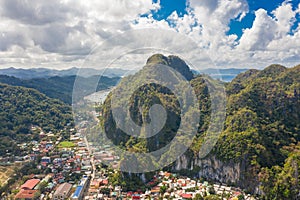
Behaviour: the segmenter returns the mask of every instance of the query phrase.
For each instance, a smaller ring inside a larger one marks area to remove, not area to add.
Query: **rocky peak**
[[[171,55],[167,57],[161,54],[155,54],[153,55],[147,59],[147,61],[146,65],[151,65],[151,66],[160,64],[169,66],[170,67],[176,70],[180,73],[188,80],[194,79],[193,78],[193,74],[192,72],[186,63],[182,59],[177,56]]]

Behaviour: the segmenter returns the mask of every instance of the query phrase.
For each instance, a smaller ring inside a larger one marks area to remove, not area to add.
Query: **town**
[[[145,183],[146,187],[133,191],[116,184],[113,180],[114,175],[118,173],[118,165],[120,158],[116,156],[109,145],[95,146],[90,142],[88,142],[84,134],[84,129],[75,130],[70,128],[70,138],[67,140],[62,140],[61,134],[48,133],[44,133],[40,127],[31,127],[40,131],[40,142],[34,141],[27,144],[19,144],[24,148],[31,147],[30,153],[22,157],[14,157],[14,162],[26,164],[34,163],[36,168],[27,170],[25,173],[32,171],[32,173],[23,176],[13,185],[14,189],[8,194],[2,194],[2,199],[52,199],[56,200],[63,199],[79,200],[106,199],[207,199],[230,199],[255,199],[248,194],[245,194],[241,189],[221,184],[214,184],[207,181],[181,176],[167,172],[162,171],[155,173],[151,180]],[[7,161],[8,157],[1,157],[1,163]],[[110,163],[109,167],[103,164],[103,163]]]

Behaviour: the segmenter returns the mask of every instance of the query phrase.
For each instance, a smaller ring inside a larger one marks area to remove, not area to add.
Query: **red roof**
[[[15,199],[32,199],[34,198],[34,194],[38,191],[36,190],[20,190],[22,191],[18,191],[20,192],[16,194]]]
[[[181,197],[185,199],[192,199],[192,194],[182,194]]]
[[[107,179],[103,179],[105,180],[102,180],[102,184],[107,185],[108,184],[108,180]]]
[[[29,179],[31,180],[27,180],[21,187],[21,189],[33,190],[32,189],[41,181],[38,179]]]
[[[136,194],[134,194],[133,196],[132,194],[132,199],[140,199],[140,195]]]
[[[164,176],[169,177],[170,177],[171,173],[166,172],[165,171]]]

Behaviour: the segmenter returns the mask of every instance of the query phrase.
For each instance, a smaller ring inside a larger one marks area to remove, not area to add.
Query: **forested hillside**
[[[74,76],[66,76],[62,77],[56,76],[48,78],[37,78],[25,80],[9,76],[4,75],[0,75],[0,83],[3,83],[16,86],[21,86],[35,89],[43,93],[52,98],[58,99],[68,104],[72,104],[72,95],[74,83],[76,78],[80,79],[79,82],[85,84],[80,87],[84,88],[81,93],[77,100],[79,100],[85,96],[93,93],[94,86],[93,83],[100,78],[97,76],[92,76],[88,78]],[[115,85],[121,79],[118,77],[111,78],[102,76],[97,86],[97,91],[106,89]]]
[[[279,65],[272,65],[262,70],[250,70],[237,76],[232,82],[226,84],[227,106],[225,126],[214,149],[208,156],[213,156],[225,163],[230,162],[240,163],[241,169],[241,174],[236,184],[253,192],[256,187],[268,198],[275,197],[279,199],[294,199],[299,192],[299,164],[300,118],[300,65],[290,69]],[[142,95],[138,90],[132,98],[131,107],[131,118],[139,124],[147,123],[147,112],[154,101],[163,105],[167,108],[167,113],[171,113],[163,130],[155,140],[133,140],[116,127],[110,108],[110,97],[106,100],[103,111],[103,122],[107,134],[114,142],[131,151],[151,151],[157,143],[162,145],[176,132],[180,122],[175,97],[166,90],[156,85],[146,85],[147,91],[155,96],[150,98],[144,91]],[[200,75],[194,78],[191,77],[181,61],[171,65],[165,57],[156,55],[149,59],[145,68],[150,64],[166,64],[177,70],[181,69],[180,73],[187,74],[187,78],[191,79],[191,83],[198,97],[201,115],[197,134],[189,151],[189,163],[196,163],[198,153],[203,141],[203,135],[210,134],[206,131],[210,121],[211,107],[211,101],[206,82],[207,78]],[[143,107],[143,113],[138,111],[137,107]],[[167,104],[163,103],[169,98],[168,102],[175,102]],[[126,79],[121,82],[126,84]],[[146,88],[140,88],[143,92]]]
[[[23,142],[35,140],[38,140],[39,131],[35,132],[30,128],[33,126],[37,126],[42,128],[46,132],[52,131],[54,134],[68,126],[70,127],[74,123],[70,106],[60,101],[61,100],[52,99],[41,93],[36,90],[22,87],[11,86],[4,84],[0,84],[0,109],[1,107],[0,116],[0,155],[4,155],[8,152],[18,154],[18,147],[16,146],[16,142]]]

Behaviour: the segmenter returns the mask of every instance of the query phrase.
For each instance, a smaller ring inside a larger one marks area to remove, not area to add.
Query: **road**
[[[92,173],[91,175],[92,181],[95,177],[96,167],[94,161],[93,153],[91,149],[87,139],[85,135],[84,138],[83,138],[89,153],[90,161],[92,165]]]

